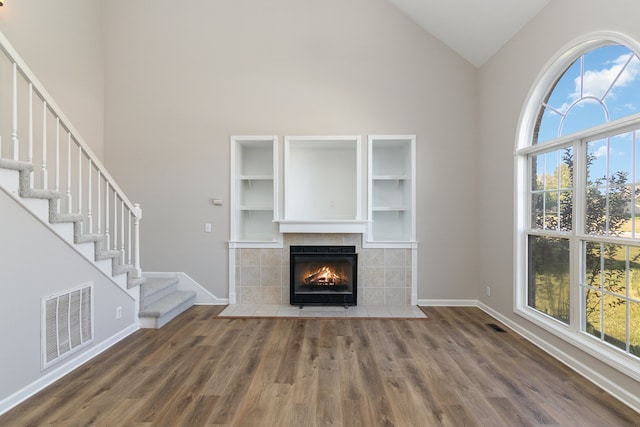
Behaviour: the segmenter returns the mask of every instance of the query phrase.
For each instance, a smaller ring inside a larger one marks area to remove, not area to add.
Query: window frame
[[[624,45],[639,54],[640,45],[635,41],[619,33],[611,32],[598,32],[588,34],[575,40],[563,48],[545,66],[530,90],[521,113],[516,138],[515,157],[514,258],[514,312],[536,325],[640,382],[640,363],[637,357],[606,343],[600,341],[582,329],[585,320],[582,312],[580,279],[582,268],[581,244],[586,241],[612,242],[622,244],[631,243],[623,238],[614,238],[584,234],[583,217],[575,212],[584,212],[586,179],[586,164],[582,161],[574,163],[573,192],[573,206],[574,212],[571,232],[556,230],[534,230],[530,228],[531,208],[531,156],[562,149],[572,145],[574,159],[585,158],[587,142],[620,133],[640,129],[640,113],[628,116],[548,141],[532,145],[534,131],[543,100],[558,78],[574,61],[587,52],[612,43]],[[527,243],[529,235],[536,235],[569,239],[570,257],[570,320],[567,324],[528,305],[528,281]],[[640,242],[635,238],[632,246],[639,246]]]

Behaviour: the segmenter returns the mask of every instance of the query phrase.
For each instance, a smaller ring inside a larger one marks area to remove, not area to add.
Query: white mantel
[[[279,220],[279,233],[346,233],[361,234],[366,232],[369,221],[363,220]]]

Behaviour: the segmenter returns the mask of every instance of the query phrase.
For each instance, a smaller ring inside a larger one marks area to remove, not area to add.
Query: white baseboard
[[[510,329],[524,338],[577,373],[596,385],[620,401],[634,410],[640,413],[640,395],[631,392],[620,387],[609,379],[595,371],[578,360],[542,338],[512,321],[508,318],[481,302],[478,302],[477,306],[486,313],[502,323]]]
[[[178,288],[180,290],[187,290],[196,292],[195,305],[225,305],[229,304],[228,298],[218,298],[193,279],[183,272],[143,272],[143,277],[177,277],[179,281]]]
[[[1,415],[66,375],[78,368],[82,365],[133,333],[139,330],[139,325],[135,323],[106,340],[69,360],[45,375],[15,393],[0,401],[0,415]]]
[[[422,306],[438,306],[461,307],[478,307],[478,300],[474,300],[440,299],[417,299],[417,305]]]

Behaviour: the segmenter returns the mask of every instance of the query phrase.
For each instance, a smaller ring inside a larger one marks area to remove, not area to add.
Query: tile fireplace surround
[[[290,296],[289,287],[289,249],[291,245],[355,245],[358,256],[358,277],[357,304],[367,306],[398,306],[411,304],[412,250],[403,248],[362,248],[362,234],[285,234],[283,248],[235,248],[235,262],[236,300],[237,304],[269,304],[288,305]]]

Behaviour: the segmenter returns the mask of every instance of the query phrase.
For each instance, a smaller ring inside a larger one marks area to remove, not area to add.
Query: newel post
[[[140,221],[142,218],[142,212],[140,204],[134,204],[134,221],[133,225],[134,229],[134,252],[135,250],[134,259],[134,267],[136,270],[138,278],[141,276],[140,257]]]

